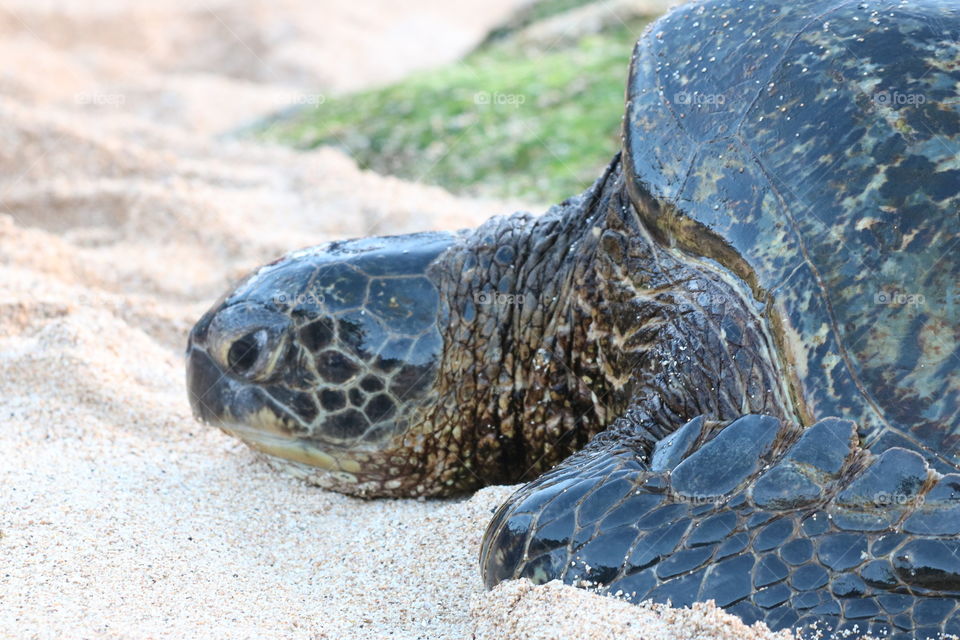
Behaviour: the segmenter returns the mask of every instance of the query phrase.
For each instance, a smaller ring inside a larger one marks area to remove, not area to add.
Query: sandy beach
[[[487,520],[512,488],[491,487],[459,500],[357,500],[317,489],[274,471],[241,443],[193,421],[184,388],[183,353],[188,329],[217,296],[245,272],[289,250],[339,237],[473,226],[490,216],[523,205],[458,198],[441,189],[359,171],[349,158],[330,148],[301,154],[223,135],[280,108],[319,104],[331,95],[380,84],[463,55],[519,4],[519,0],[387,3],[232,0],[197,2],[1,0],[0,10],[0,380],[0,638],[712,638],[785,638],[745,625],[708,604],[687,611],[629,605],[560,585],[505,584],[490,594],[482,589],[476,557]]]

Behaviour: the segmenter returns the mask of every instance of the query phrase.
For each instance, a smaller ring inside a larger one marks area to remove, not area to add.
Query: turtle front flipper
[[[915,452],[893,447],[876,456],[858,447],[855,424],[829,417],[803,431],[770,416],[747,415],[723,427],[698,417],[655,445],[646,441],[625,445],[622,439],[602,440],[518,491],[496,514],[485,535],[480,559],[486,585],[521,577],[540,583],[555,579],[633,601],[651,600],[681,606],[710,599],[748,622],[763,621],[772,629],[845,630],[897,638],[922,638],[960,631],[960,474],[939,475]]]

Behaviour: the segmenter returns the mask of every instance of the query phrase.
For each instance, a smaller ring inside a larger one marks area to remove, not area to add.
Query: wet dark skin
[[[681,606],[710,599],[748,622],[762,620],[772,628],[844,629],[908,639],[960,632],[960,476],[958,472],[960,328],[954,296],[959,293],[960,129],[960,10],[954,2],[871,3],[714,1],[689,4],[656,22],[637,44],[628,81],[623,150],[591,189],[537,217],[524,214],[492,219],[475,230],[343,241],[295,252],[253,274],[198,321],[188,345],[188,386],[196,416],[243,439],[280,467],[321,486],[365,497],[455,495],[492,483],[527,483],[500,508],[484,537],[480,566],[487,586],[509,578],[564,581],[635,601],[649,599]]]

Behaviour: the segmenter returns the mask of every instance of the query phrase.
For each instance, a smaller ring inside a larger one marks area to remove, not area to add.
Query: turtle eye
[[[214,312],[202,345],[223,372],[251,382],[262,383],[269,381],[289,351],[289,318],[284,314],[252,304],[239,304],[222,308]]]
[[[227,355],[227,363],[232,371],[241,375],[251,374],[258,361],[262,346],[266,341],[266,331],[261,330],[244,335],[233,342],[229,348]]]

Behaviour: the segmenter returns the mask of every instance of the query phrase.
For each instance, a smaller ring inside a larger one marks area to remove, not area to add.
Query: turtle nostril
[[[257,332],[248,334],[240,338],[233,342],[228,351],[227,358],[228,364],[231,370],[239,374],[245,374],[250,372],[256,364],[260,353],[260,345],[263,341],[263,330]]]

